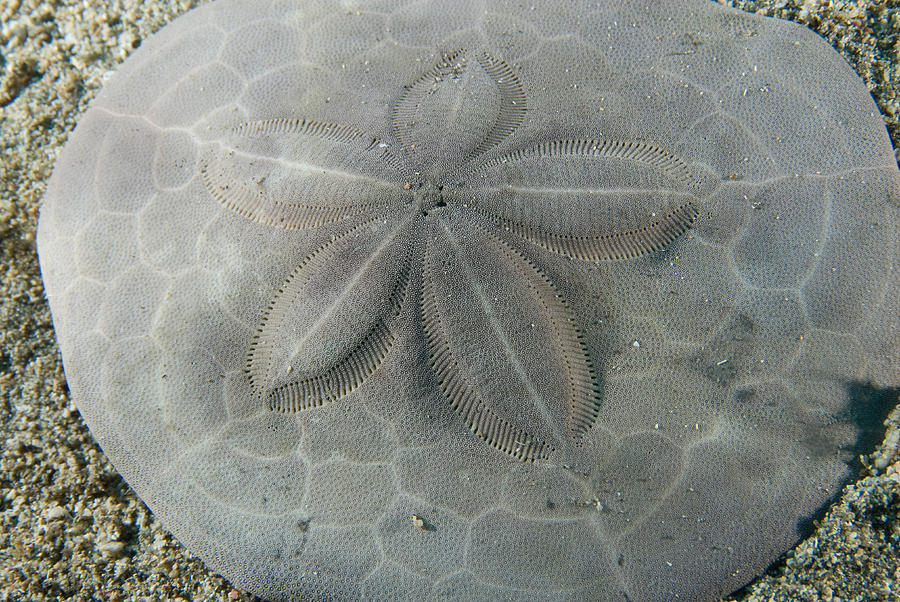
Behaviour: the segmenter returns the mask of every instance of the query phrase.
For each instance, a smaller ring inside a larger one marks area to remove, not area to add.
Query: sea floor
[[[0,284],[0,540],[0,600],[250,600],[254,597],[238,591],[191,556],[161,526],[104,457],[68,397],[35,252],[35,234],[41,197],[54,161],[69,132],[108,73],[144,38],[198,2],[193,0],[42,1],[32,0],[0,0]],[[887,445],[821,519],[815,532],[733,600],[900,600],[900,465],[894,463],[898,436],[893,430]],[[802,22],[826,37],[863,77],[878,102],[897,148],[900,138],[898,115],[900,0],[863,1],[817,0],[736,0],[731,3],[745,9]],[[900,411],[894,411],[892,429],[900,428]]]

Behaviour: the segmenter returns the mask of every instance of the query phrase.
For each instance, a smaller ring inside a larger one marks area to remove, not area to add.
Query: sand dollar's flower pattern
[[[527,89],[510,64],[479,50],[460,49],[447,54],[417,80],[400,87],[390,117],[390,137],[382,139],[348,124],[282,117],[242,122],[208,150],[200,169],[206,188],[219,203],[247,219],[282,230],[327,230],[327,238],[288,275],[262,316],[247,357],[246,371],[253,393],[274,412],[299,412],[337,400],[365,385],[395,347],[401,325],[416,319],[432,380],[454,412],[474,434],[499,451],[523,461],[547,460],[559,446],[576,445],[592,425],[602,401],[595,368],[566,299],[534,258],[544,254],[581,262],[625,260],[663,249],[690,227],[697,214],[691,171],[685,163],[663,148],[636,141],[611,140],[587,131],[584,137],[517,144],[515,133],[529,116]]]

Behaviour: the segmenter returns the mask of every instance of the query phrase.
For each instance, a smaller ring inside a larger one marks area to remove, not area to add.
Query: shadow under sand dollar
[[[146,42],[109,82],[73,135],[48,188],[39,231],[41,261],[72,396],[106,454],[164,524],[191,550],[238,585],[276,600],[303,595],[498,598],[605,596],[711,598],[743,585],[799,539],[805,525],[853,474],[853,460],[884,414],[860,411],[864,399],[897,398],[898,172],[884,128],[864,88],[836,54],[808,31],[704,3],[614,7],[572,14],[485,6],[392,3],[355,14],[319,2],[268,15],[222,0],[185,16]]]

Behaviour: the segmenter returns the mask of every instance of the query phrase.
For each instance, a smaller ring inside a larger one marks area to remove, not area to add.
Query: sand
[[[164,529],[103,456],[69,398],[41,282],[34,240],[41,197],[54,161],[67,136],[108,73],[148,35],[200,1],[191,0],[48,1],[0,0],[0,283],[0,315],[3,319],[0,347],[0,600],[252,600],[187,553]],[[891,430],[886,446],[820,521],[816,531],[734,600],[900,600],[900,465],[893,463],[900,431]],[[864,78],[882,110],[896,147],[900,141],[898,109],[900,5],[897,1],[784,0],[733,1],[742,8],[803,22],[827,38]],[[897,429],[900,411],[894,411],[893,428]]]

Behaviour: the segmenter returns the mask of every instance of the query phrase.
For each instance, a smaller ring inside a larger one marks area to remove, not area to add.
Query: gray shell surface
[[[103,450],[141,498],[186,547],[239,587],[268,598],[471,599],[711,599],[741,587],[799,539],[809,521],[851,476],[900,380],[900,175],[880,116],[861,81],[829,46],[803,27],[737,12],[706,0],[586,3],[469,1],[259,2],[216,1],[183,16],[151,38],[116,72],[74,131],[48,186],[37,233],[41,266],[72,396]]]

